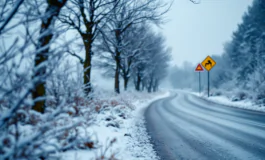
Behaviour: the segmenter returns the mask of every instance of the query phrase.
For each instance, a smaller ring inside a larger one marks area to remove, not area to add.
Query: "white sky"
[[[174,64],[181,65],[184,61],[188,61],[193,63],[193,64],[201,62],[207,55],[217,54],[221,54],[223,49],[223,44],[229,40],[231,36],[233,31],[237,29],[237,24],[241,22],[241,19],[248,6],[252,3],[252,0],[201,0],[201,4],[194,4],[187,0],[174,0],[174,3],[171,9],[167,15],[167,17],[170,21],[166,23],[163,27],[162,32],[166,37],[168,46],[172,47],[172,53]]]

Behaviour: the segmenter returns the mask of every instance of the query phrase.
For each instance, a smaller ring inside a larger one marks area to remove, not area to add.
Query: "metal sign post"
[[[209,98],[210,86],[210,71],[208,71],[208,96]]]
[[[195,72],[199,72],[199,93],[201,93],[201,77],[200,72],[203,72],[204,70],[201,64],[198,64],[195,70]]]
[[[216,64],[216,62],[209,56],[208,55],[202,63],[201,63],[203,66],[208,72],[208,98],[210,95],[210,71]]]
[[[201,76],[199,71],[199,93],[201,93]]]

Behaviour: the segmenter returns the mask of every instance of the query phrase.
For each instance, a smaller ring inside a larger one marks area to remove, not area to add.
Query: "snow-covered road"
[[[223,106],[204,100],[185,92],[178,91],[177,94],[172,94],[172,96],[152,103],[145,113],[145,117],[147,122],[147,129],[152,138],[155,149],[160,157],[165,160],[186,159],[241,159],[239,160],[250,159],[256,160],[261,159],[265,159],[265,113],[263,113],[236,108]]]

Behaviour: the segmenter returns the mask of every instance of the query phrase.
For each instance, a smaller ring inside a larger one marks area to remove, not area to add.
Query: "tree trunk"
[[[122,68],[124,83],[124,90],[127,91],[129,81],[130,77],[130,71],[131,63],[131,59],[127,58],[125,58],[123,68]]]
[[[85,50],[86,54],[85,60],[83,65],[84,71],[84,76],[83,74],[85,88],[84,89],[85,94],[88,96],[92,89],[91,86],[91,68],[92,52],[92,36],[88,35],[89,36],[83,36],[83,42],[85,46]]]
[[[139,71],[137,75],[136,89],[138,91],[140,91],[141,77]]]
[[[116,65],[115,74],[115,83],[114,88],[115,92],[119,94],[120,93],[119,82],[119,78],[120,72],[119,74],[120,70],[120,60],[119,56],[116,55],[116,59],[115,57],[116,61]]]
[[[158,87],[158,80],[156,78],[154,81],[153,88],[153,92],[156,92]]]
[[[114,91],[119,94],[120,92],[119,80],[120,70],[121,63],[120,60],[121,50],[120,52],[121,38],[121,31],[119,27],[117,27],[119,28],[115,30],[115,35],[117,43],[117,45],[115,49],[115,55],[116,53],[115,57],[116,65],[115,74],[115,78]]]
[[[156,82],[156,93],[158,91],[159,83],[158,79]]]
[[[34,100],[38,99],[32,107],[32,109],[38,112],[43,113],[44,113],[45,109],[45,100],[43,100],[44,97],[46,93],[45,87],[46,83],[46,70],[47,66],[43,63],[47,62],[49,55],[49,47],[45,47],[48,46],[53,36],[52,29],[54,25],[54,18],[58,16],[62,7],[64,6],[67,0],[52,0],[54,1],[47,0],[48,5],[45,12],[46,18],[43,18],[41,25],[40,35],[42,35],[39,39],[37,48],[36,49],[38,52],[35,57],[34,62],[34,68],[35,70],[33,74],[32,79],[40,79],[39,81],[35,86],[35,87],[32,91],[32,97]],[[46,48],[42,50],[41,49],[41,48]],[[42,34],[45,33],[45,35]]]
[[[124,77],[124,90],[127,91],[127,90],[129,79],[126,74]]]
[[[142,80],[142,87],[141,89],[143,92],[146,86],[145,85],[145,80]]]
[[[89,7],[90,11],[87,16],[85,10],[85,1],[83,0],[79,0],[79,7],[84,23],[86,30],[83,34],[81,31],[79,31],[82,37],[84,46],[85,46],[85,52],[86,52],[84,64],[83,63],[84,71],[84,84],[85,86],[84,91],[86,95],[90,95],[88,94],[92,91],[91,80],[91,69],[92,51],[92,47],[94,35],[93,29],[95,25],[94,18],[95,18],[94,11],[95,13],[94,5],[94,1],[89,1]],[[89,16],[89,20],[88,18]]]
[[[151,93],[152,91],[153,79],[154,78],[151,78],[148,88],[148,93]]]
[[[152,86],[153,92],[156,92],[156,81],[155,79]]]
[[[150,85],[148,88],[148,93],[151,93],[152,91],[152,87]]]

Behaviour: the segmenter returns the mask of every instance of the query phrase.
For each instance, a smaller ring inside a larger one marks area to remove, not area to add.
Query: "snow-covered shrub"
[[[23,81],[23,83],[19,83],[17,77],[11,77],[17,82],[16,85],[12,84],[7,88],[9,92],[4,92],[4,86],[0,86],[2,87],[0,99],[1,103],[0,126],[0,159],[43,159],[55,158],[57,154],[56,153],[74,149],[86,149],[92,146],[87,144],[95,143],[90,138],[90,134],[86,134],[86,130],[89,126],[93,117],[90,108],[82,106],[75,100],[78,93],[72,92],[73,94],[67,97],[66,95],[61,96],[57,94],[58,98],[53,94],[49,94],[47,100],[45,113],[41,114],[31,109],[34,102],[31,98],[30,93],[32,86],[32,81]],[[14,89],[18,84],[21,88],[19,91]],[[88,102],[88,100],[83,96],[82,101]],[[74,91],[75,86],[67,86]],[[47,84],[47,89],[52,89]],[[51,86],[55,88],[59,86]],[[65,93],[63,89],[61,93]],[[65,88],[66,86],[61,87]]]
[[[220,89],[213,88],[215,89],[211,89],[210,94],[210,96],[223,96],[231,100],[232,101],[236,101],[251,100],[253,99],[253,95],[250,92],[243,89],[238,89],[238,88],[227,90],[222,89],[218,88]],[[204,91],[203,94],[206,95],[207,95],[207,91]]]
[[[24,57],[33,57],[32,52],[22,53],[17,50],[14,46],[6,56],[0,54],[0,69],[4,76],[0,76],[0,156],[0,160],[8,159],[13,160],[17,159],[22,160],[50,159],[59,158],[59,153],[69,150],[80,149],[89,149],[96,145],[89,145],[95,142],[91,139],[91,135],[87,133],[87,129],[92,122],[93,116],[89,104],[89,99],[80,92],[82,89],[78,82],[70,78],[68,70],[64,68],[57,68],[58,60],[52,59],[48,62],[49,66],[47,70],[47,74],[41,77],[32,78],[32,62]],[[44,114],[32,110],[32,107],[38,99],[32,99],[31,93],[35,85],[44,80],[46,81],[46,96],[42,98],[46,99]],[[8,62],[5,58],[14,51],[19,56]],[[20,62],[24,61],[29,61],[28,65]],[[15,60],[21,58],[19,62]]]
[[[221,96],[223,93],[223,91],[219,89],[211,89],[211,96]]]
[[[261,105],[265,105],[265,76],[264,67],[257,67],[257,68],[249,77],[249,81],[247,85],[249,89],[253,96],[254,103]]]
[[[259,105],[263,105],[264,107],[265,103],[265,88],[264,90],[265,85],[262,85],[261,88],[257,89],[260,91],[256,93],[255,102],[255,103]]]
[[[43,114],[31,110],[31,106],[25,103],[28,99],[20,100],[20,104],[11,108],[4,106],[5,110],[0,117],[0,149],[1,159],[32,159],[49,158],[54,157],[54,153],[62,152],[71,149],[78,148],[84,144],[91,141],[88,137],[80,136],[80,131],[84,125],[85,120],[81,117],[75,117],[70,115],[69,112],[75,112],[71,106],[64,103],[58,105],[55,109],[47,107],[47,111]]]
[[[235,93],[234,94],[231,99],[233,101],[240,101],[248,99],[250,99],[250,97],[249,93],[245,91],[243,89],[241,90],[236,90],[233,92],[231,93]]]

